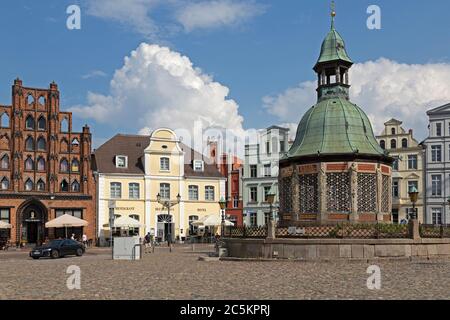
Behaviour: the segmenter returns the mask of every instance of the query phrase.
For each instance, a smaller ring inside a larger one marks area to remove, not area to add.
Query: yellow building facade
[[[109,216],[113,213],[116,217],[123,216],[128,216],[140,221],[143,227],[138,230],[141,237],[149,232],[161,241],[166,241],[169,237],[172,241],[183,240],[195,234],[195,228],[191,223],[206,216],[215,215],[220,216],[219,200],[225,196],[225,184],[226,178],[221,175],[216,166],[210,163],[209,159],[182,144],[171,129],[157,129],[149,136],[117,135],[96,150],[95,156],[98,193],[97,194],[98,234],[101,245],[106,245],[110,236],[109,225]],[[164,206],[170,201],[173,207]]]
[[[389,155],[395,159],[392,176],[393,182],[393,192],[392,215],[393,223],[399,223],[407,221],[413,211],[413,207],[409,196],[409,192],[413,186],[419,191],[419,196],[415,208],[417,212],[419,221],[424,222],[424,177],[423,173],[424,169],[424,149],[414,137],[412,130],[407,131],[402,128],[402,122],[396,119],[392,119],[385,123],[385,127],[383,131],[377,138],[381,147],[389,152]]]

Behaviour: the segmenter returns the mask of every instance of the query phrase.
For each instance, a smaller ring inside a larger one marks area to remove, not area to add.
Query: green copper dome
[[[331,30],[326,37],[322,44],[321,51],[317,64],[321,63],[333,61],[338,60],[347,61],[345,62],[353,63],[349,57],[346,51],[345,47],[345,43],[343,39],[340,35],[334,28],[334,25]]]
[[[343,98],[337,97],[323,100],[311,108],[304,116],[299,124],[295,141],[287,155],[289,158],[296,157],[320,155],[347,154],[354,154],[384,156],[384,151],[376,141],[370,121],[364,111],[354,104]]]
[[[299,124],[295,141],[285,158],[328,156],[345,156],[350,155],[362,158],[379,158],[386,159],[387,155],[376,141],[370,121],[364,111],[356,105],[350,102],[349,93],[349,70],[353,64],[346,51],[344,41],[334,27],[335,12],[333,12],[331,30],[326,37],[322,45],[320,56],[314,68],[318,75],[318,102],[304,116]]]

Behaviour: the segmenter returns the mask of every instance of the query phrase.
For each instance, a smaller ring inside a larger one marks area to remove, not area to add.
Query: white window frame
[[[140,185],[139,183],[135,183],[131,182],[133,183],[129,183],[129,198],[132,199],[140,199]],[[136,188],[137,186],[137,190]]]
[[[431,208],[431,219],[432,219],[431,223],[434,225],[438,225],[442,224],[443,211],[442,208],[434,207],[436,208]]]
[[[122,197],[122,183],[118,182],[111,182],[110,185],[110,197],[113,199],[121,199]]]
[[[123,169],[129,168],[128,167],[128,157],[123,155],[116,155],[115,160],[115,162],[116,168]],[[124,162],[124,166],[119,165],[119,159],[120,159],[123,158]]]
[[[431,161],[436,163],[437,162],[442,162],[442,145],[432,145],[431,148]],[[439,154],[439,158],[438,156]]]
[[[203,172],[204,170],[204,162],[201,160],[194,160],[193,165],[193,167],[194,171],[199,172]]]
[[[166,172],[170,171],[170,158],[166,157],[161,157],[160,160],[160,170],[162,171],[166,171]]]
[[[170,200],[170,197],[171,187],[170,183],[160,183],[160,193],[161,199],[166,200]],[[168,186],[168,189],[164,188],[164,190],[163,191],[163,187],[165,187]],[[166,194],[166,190],[167,192],[169,194]]]
[[[442,196],[442,176],[440,175],[431,175],[431,187],[432,185],[431,192],[431,196],[435,197],[439,197]],[[434,179],[435,177],[439,177],[439,179],[435,180]],[[440,184],[436,184],[435,186],[435,182]]]
[[[188,196],[190,201],[198,201],[199,199],[199,187],[196,185],[189,185],[188,188]],[[192,194],[195,193],[197,194]]]
[[[213,186],[205,186],[205,200],[208,201],[215,201],[215,187]],[[212,192],[212,198],[211,195],[211,190]]]

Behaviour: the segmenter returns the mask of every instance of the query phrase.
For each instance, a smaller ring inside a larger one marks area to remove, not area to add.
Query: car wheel
[[[31,257],[36,260],[40,258],[41,257]]]
[[[76,256],[82,256],[83,254],[83,250],[80,248],[79,247],[76,251]]]
[[[60,257],[59,251],[57,250],[52,250],[51,255],[52,258],[55,259]]]

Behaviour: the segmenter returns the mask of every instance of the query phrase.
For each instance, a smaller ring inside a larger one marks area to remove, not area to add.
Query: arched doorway
[[[18,211],[17,224],[18,222],[17,231],[17,237],[22,243],[29,244],[37,244],[42,243],[46,236],[45,222],[47,221],[47,208],[38,200],[33,199],[27,201],[20,206]]]
[[[165,214],[161,214],[157,216],[158,221],[157,226],[157,237],[158,237],[160,241],[167,241],[169,238],[173,242],[175,238],[175,224],[173,223],[173,219],[171,215]]]

